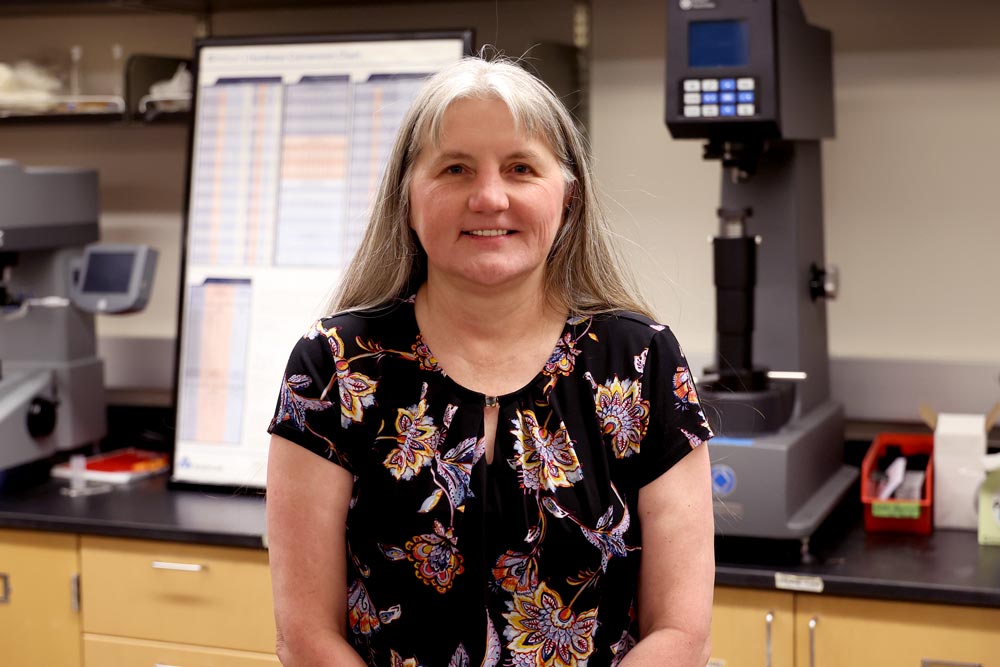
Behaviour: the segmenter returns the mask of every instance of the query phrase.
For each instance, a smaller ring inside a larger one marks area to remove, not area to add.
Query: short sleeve
[[[339,393],[334,355],[321,323],[316,325],[296,343],[289,357],[280,387],[274,416],[267,431],[299,445],[354,472],[350,460],[339,444],[343,433],[340,416]]]
[[[665,327],[653,336],[646,357],[643,374],[642,393],[648,404],[650,412],[647,430],[641,442],[635,474],[637,486],[641,487],[655,480],[695,448],[709,440],[713,435],[704,414],[689,366],[674,335]]]

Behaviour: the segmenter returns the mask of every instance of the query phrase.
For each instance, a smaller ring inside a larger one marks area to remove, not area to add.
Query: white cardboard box
[[[927,423],[934,429],[934,494],[933,503],[935,528],[978,530],[979,490],[985,476],[983,459],[987,451],[987,433],[1000,414],[1000,404],[989,415],[965,414],[934,414],[926,407],[921,410]]]

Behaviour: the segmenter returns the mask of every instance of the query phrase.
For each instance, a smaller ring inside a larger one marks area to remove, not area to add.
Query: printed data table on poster
[[[185,326],[185,338],[190,344],[180,379],[183,395],[192,398],[183,404],[184,411],[179,420],[181,427],[180,437],[186,440],[234,444],[240,442],[242,406],[246,383],[246,340],[242,323],[248,320],[251,297],[251,281],[238,279],[207,279],[203,284],[190,286],[188,290],[189,306]]]
[[[375,194],[402,119],[425,78],[471,51],[470,31],[360,35],[313,38],[210,39],[199,42],[196,49],[194,124],[189,166],[189,195],[184,238],[183,295],[179,331],[174,482],[256,488],[264,488],[268,437],[265,429],[273,413],[287,357],[297,338],[319,317],[362,239]]]

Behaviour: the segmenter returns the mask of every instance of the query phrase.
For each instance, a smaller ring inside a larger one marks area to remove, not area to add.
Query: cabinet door
[[[803,594],[796,598],[796,667],[856,667],[860,665],[876,665],[880,667],[1000,667],[1000,610],[957,606],[842,598]]]
[[[77,667],[81,664],[80,638],[81,634],[80,617],[77,604],[78,566],[77,536],[27,531],[0,530],[0,662],[5,665],[53,665]]]
[[[84,638],[84,667],[144,667],[173,665],[187,667],[281,667],[275,655],[132,639],[86,634]]]
[[[792,593],[747,589],[720,587],[715,589],[712,626],[712,645],[710,667],[793,667],[794,598]]]

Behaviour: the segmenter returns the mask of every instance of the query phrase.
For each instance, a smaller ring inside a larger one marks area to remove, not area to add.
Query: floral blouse
[[[317,322],[293,348],[270,430],[353,473],[354,483],[347,522],[348,568],[348,638],[369,665],[391,667],[601,667],[617,665],[638,639],[636,602],[641,536],[637,506],[639,490],[711,436],[686,361],[671,330],[635,313],[570,318],[547,363],[528,386],[498,398],[499,416],[493,462],[485,460],[484,395],[458,385],[440,368],[417,328],[412,297],[375,311],[341,314]]]

